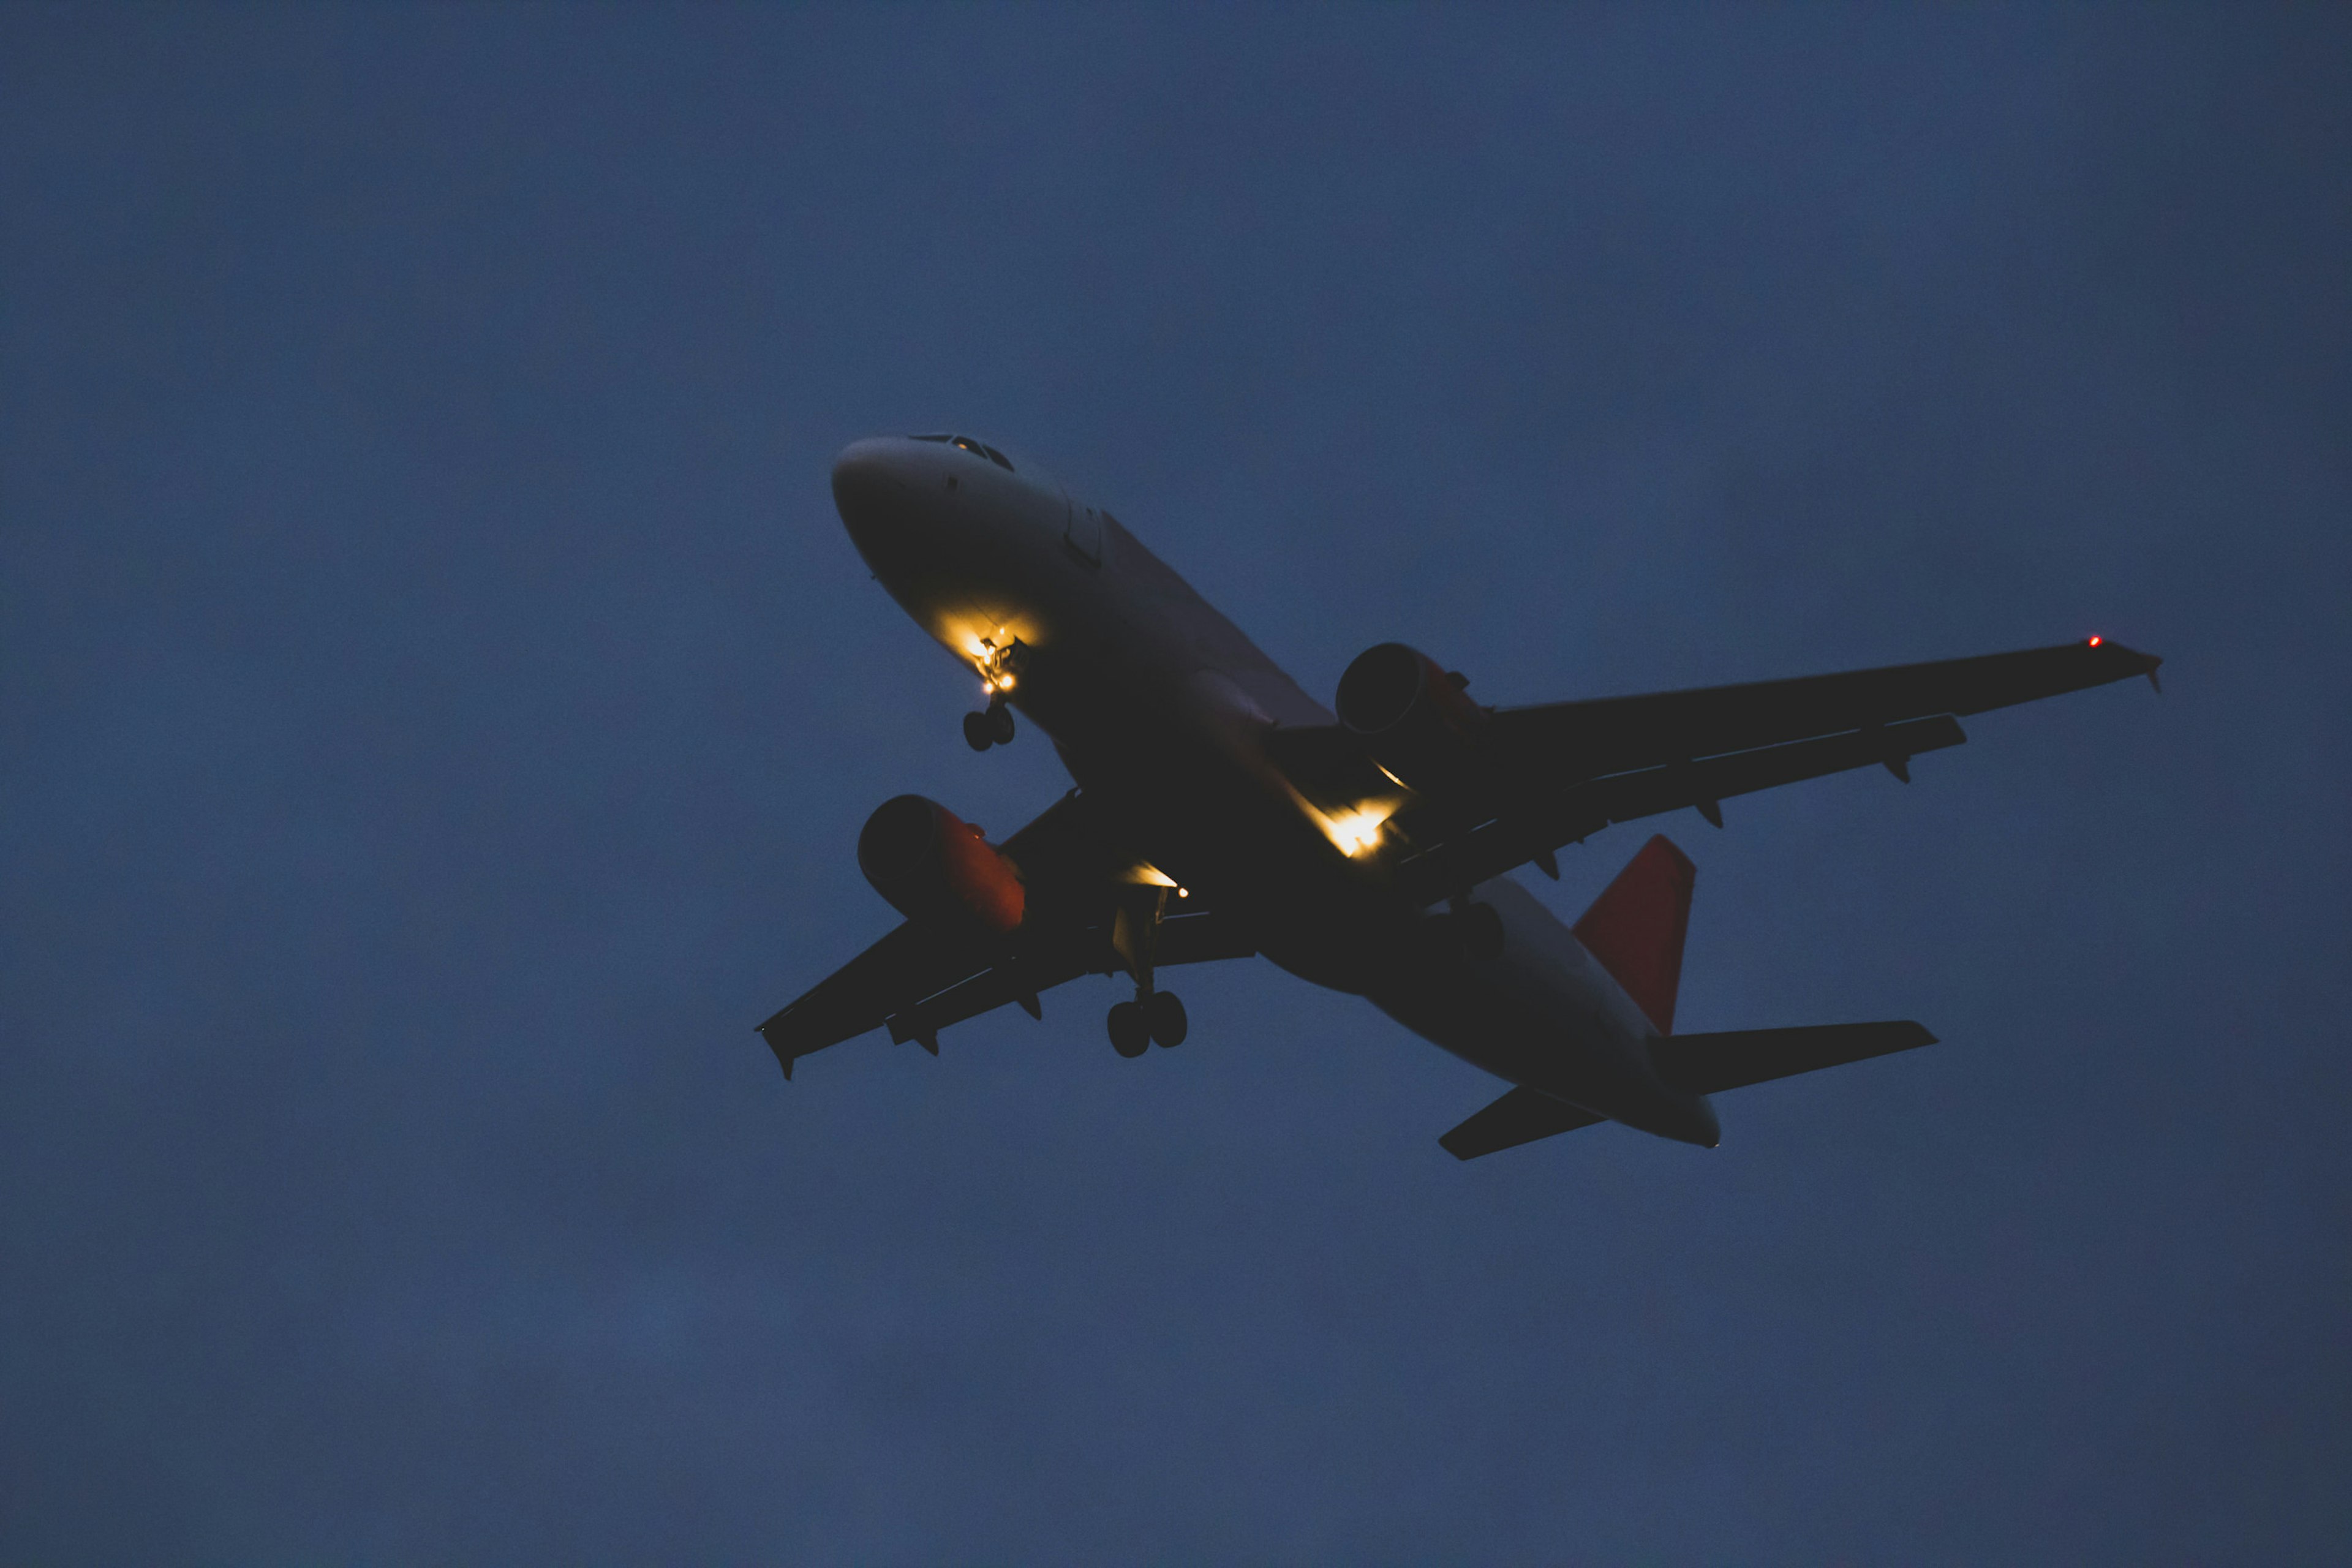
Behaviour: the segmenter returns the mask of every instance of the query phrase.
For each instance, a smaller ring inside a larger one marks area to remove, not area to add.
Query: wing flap
[[[1084,965],[1067,960],[1049,964],[1015,961],[991,968],[887,1018],[891,1042],[919,1041],[936,1054],[938,1032],[943,1027],[977,1016],[1017,1000],[1034,1000],[1041,993],[1085,973]]]

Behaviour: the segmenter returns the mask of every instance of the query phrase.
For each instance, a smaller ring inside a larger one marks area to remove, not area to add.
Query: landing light
[[[1324,831],[1335,845],[1349,857],[1361,857],[1379,846],[1382,826],[1394,808],[1386,803],[1378,803],[1321,819]]]
[[[2095,648],[2102,646],[2104,640],[2102,637],[2093,636],[2087,639],[2087,647]]]

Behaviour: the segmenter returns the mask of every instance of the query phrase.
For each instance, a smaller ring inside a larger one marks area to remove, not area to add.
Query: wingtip
[[[2108,658],[2125,661],[2127,671],[2145,675],[2153,689],[2160,695],[2163,690],[2158,672],[2164,661],[2162,657],[2110,642],[2101,637],[2093,637],[2085,640],[2084,647]]]
[[[768,1034],[768,1023],[757,1027],[755,1031],[776,1057],[786,1081],[792,1080],[794,1057]]]

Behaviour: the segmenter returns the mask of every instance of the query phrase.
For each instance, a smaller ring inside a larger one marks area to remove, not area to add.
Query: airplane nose
[[[898,450],[898,443],[886,437],[856,441],[838,453],[832,470],[832,486],[839,515],[854,543],[869,563],[879,567],[883,557],[898,553],[896,547],[904,543],[914,491],[903,473],[903,455]]]
[[[861,519],[891,509],[893,502],[903,499],[907,489],[896,472],[891,442],[886,438],[868,438],[853,443],[836,456],[830,479],[837,508],[845,521],[855,529]]]

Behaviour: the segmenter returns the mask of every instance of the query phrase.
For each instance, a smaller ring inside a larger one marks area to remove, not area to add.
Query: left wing
[[[789,1079],[796,1058],[887,1025],[893,1042],[918,1040],[935,1054],[940,1029],[1015,1001],[1038,1017],[1040,994],[1087,973],[1113,973],[1125,963],[1111,942],[1112,922],[1120,897],[1138,891],[1126,876],[1135,865],[1081,793],[1074,790],[1000,847],[1019,869],[1027,897],[1024,923],[1008,936],[947,919],[908,920],[758,1027]],[[1160,966],[1253,955],[1255,946],[1232,918],[1209,910],[1160,921],[1153,959]]]

